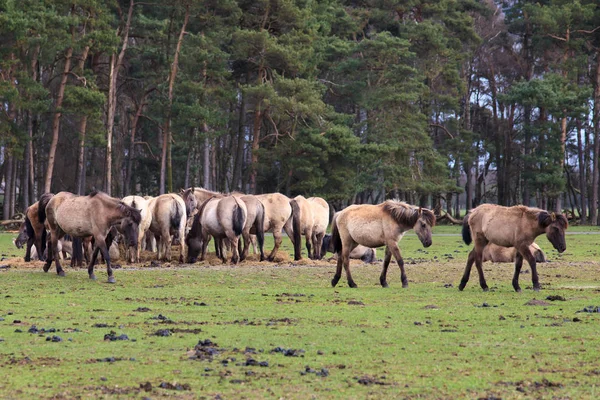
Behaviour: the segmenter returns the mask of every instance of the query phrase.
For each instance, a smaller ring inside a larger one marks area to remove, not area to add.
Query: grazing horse
[[[148,200],[140,196],[127,196],[122,199],[123,202],[131,207],[138,209],[141,215],[141,221],[139,225],[137,242],[132,251],[132,247],[127,247],[125,256],[127,261],[132,263],[136,262],[140,262],[140,253],[141,253],[144,236],[150,225],[152,220],[152,214],[149,210],[148,204]]]
[[[199,255],[202,262],[205,258],[209,240],[209,236],[214,236],[216,244],[225,238],[229,241],[232,252],[231,262],[235,264],[239,261],[239,251],[238,247],[239,237],[243,232],[246,222],[248,212],[245,202],[235,196],[228,196],[224,197],[216,197],[210,198],[201,203],[186,239],[189,246],[188,257],[188,262],[194,263]],[[220,255],[224,264],[226,261],[226,255],[223,250]]]
[[[484,249],[482,262],[490,261],[493,263],[504,263],[515,262],[517,252],[514,247],[503,247],[492,243],[489,243]],[[537,262],[547,262],[545,255],[541,248],[534,242],[529,247]]]
[[[411,205],[394,200],[389,200],[377,205],[352,205],[339,212],[333,222],[332,235],[334,250],[338,255],[337,269],[332,282],[332,286],[336,286],[341,276],[343,266],[345,270],[349,286],[353,288],[357,287],[350,274],[349,256],[351,251],[359,244],[369,247],[379,247],[385,245],[386,249],[380,281],[381,287],[388,287],[386,278],[388,267],[393,254],[401,270],[401,281],[404,288],[408,287],[408,282],[404,267],[404,263],[397,243],[408,230],[413,229],[425,248],[432,244],[432,228],[437,220],[431,210]]]
[[[284,230],[293,243],[295,243],[292,225],[292,206],[288,197],[279,193],[266,194],[256,195],[263,205],[265,210],[264,232],[272,232],[274,239],[274,248],[266,259],[273,262],[282,243],[282,232]]]
[[[350,259],[359,259],[365,263],[373,263],[376,259],[376,249],[371,248],[361,245],[357,245],[351,252],[349,256]],[[325,234],[323,240],[321,251],[321,255],[325,256],[327,252],[334,252],[333,244],[330,234]]]
[[[67,256],[67,254],[73,256],[73,241],[71,237],[66,234],[58,243],[59,253],[64,260]],[[18,235],[13,241],[13,243],[18,249],[22,249],[24,245],[29,243],[29,236],[26,222],[25,221],[21,224]],[[38,260],[42,261],[46,259],[44,254],[40,255],[37,250],[37,247],[34,243],[31,247],[27,248],[28,256],[29,260]]]
[[[43,269],[46,273],[51,267],[53,257],[56,264],[57,273],[60,277],[65,275],[58,258],[53,256],[58,254],[57,242],[66,234],[76,237],[93,236],[97,247],[106,261],[108,278],[109,283],[115,283],[107,245],[105,241],[110,229],[115,225],[122,225],[125,219],[136,231],[141,220],[140,212],[136,209],[128,206],[119,200],[111,197],[104,193],[95,191],[86,196],[80,196],[67,192],[60,192],[50,199],[45,208],[45,213],[51,236],[51,246],[48,250],[48,258]],[[96,279],[93,270],[94,264],[93,256],[88,269],[89,279]]]
[[[490,204],[482,204],[469,212],[463,222],[462,235],[465,243],[470,244],[473,240],[475,246],[468,256],[467,264],[459,288],[462,292],[467,283],[473,263],[475,263],[479,275],[480,285],[485,292],[489,290],[485,280],[482,267],[484,249],[489,242],[504,247],[514,247],[517,251],[515,263],[515,269],[512,284],[515,291],[521,291],[518,281],[523,259],[527,260],[531,268],[532,281],[534,290],[539,291],[540,287],[535,258],[530,250],[530,246],[539,235],[545,233],[548,239],[559,253],[566,251],[565,231],[568,227],[568,219],[562,214],[549,213],[545,210],[520,205],[511,207],[507,207]]]
[[[27,242],[26,253],[24,259],[25,263],[31,261],[31,249],[34,244],[40,260],[45,260],[45,253],[47,238],[47,233],[44,225],[45,219],[45,207],[47,203],[53,195],[52,193],[46,193],[41,196],[40,200],[29,206],[25,212],[25,228],[28,239]],[[42,208],[40,210],[40,203],[42,204]]]
[[[180,254],[179,261],[183,263],[187,254],[185,240],[185,233],[187,218],[185,201],[179,195],[172,193],[167,193],[154,198],[149,201],[149,210],[152,216],[149,228],[156,238],[158,243],[158,260],[167,261],[171,261],[171,251],[172,235],[178,235],[180,242]]]
[[[290,201],[293,211],[294,249],[294,257],[296,261],[302,259],[301,252],[301,235],[304,235],[306,239],[306,246],[309,258],[314,259],[322,259],[321,250],[323,240],[329,221],[329,204],[323,199],[319,197],[311,197],[307,199],[300,195]]]

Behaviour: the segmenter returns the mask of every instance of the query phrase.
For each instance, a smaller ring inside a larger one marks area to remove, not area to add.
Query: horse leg
[[[243,249],[241,252],[240,259],[241,261],[245,259],[248,256],[251,239],[249,230],[244,229],[242,233],[243,239]]]
[[[47,247],[47,253],[46,261],[43,267],[43,272],[48,272],[51,267],[54,256],[54,254],[52,250],[52,245],[51,241],[53,236],[52,233],[47,239],[48,243],[46,249]],[[40,253],[40,249],[37,248],[37,244],[36,243],[36,248],[38,255],[38,259],[42,259],[43,255],[41,254]]]
[[[54,232],[56,233],[51,235],[51,244],[52,252],[56,267],[57,273],[59,276],[64,277],[65,273],[61,266],[58,247],[58,242],[64,235],[64,233],[60,232],[58,232],[58,230]]]
[[[459,286],[459,290],[462,291],[465,287],[467,284],[469,279],[472,266],[475,260],[475,249],[474,249],[469,253],[467,262],[464,273]]]
[[[282,242],[282,233],[281,229],[273,229],[274,244],[275,242],[274,247],[272,251],[268,257],[267,260],[271,262],[274,261],[276,255]]]
[[[311,241],[312,243],[312,230],[307,229],[305,235],[306,244],[307,254],[309,259],[314,259],[314,257]]]
[[[519,276],[522,266],[523,261],[523,257],[520,252],[517,251],[515,259],[515,269],[513,277],[512,282],[513,287],[516,292],[521,292],[521,290],[518,280],[519,282]]]
[[[31,260],[31,249],[34,244],[35,239],[32,237],[31,237],[27,239],[26,252],[24,259],[25,262],[30,262]],[[39,256],[37,257],[41,259]],[[37,245],[36,248],[37,250]]]
[[[94,272],[94,267],[100,250],[99,249],[97,245],[95,249],[94,249],[89,261],[88,267],[88,271],[89,279],[96,280],[96,278]]]
[[[528,247],[523,251],[523,257],[526,258],[530,266],[532,279],[533,290],[536,291],[540,291],[541,287],[540,283],[539,282],[539,276],[538,276],[536,260],[532,253],[530,251]]]
[[[342,252],[341,253],[341,257],[343,261],[343,264],[346,274],[349,287],[354,288],[358,287],[352,278],[350,270],[350,260],[349,255],[351,251],[352,247],[353,246],[343,246]]]
[[[484,292],[485,291],[489,291],[484,275],[483,269],[482,267],[483,249],[486,246],[482,246],[481,251],[476,252],[475,260],[475,264],[478,272],[479,277],[480,285]]]
[[[239,237],[234,234],[236,233],[232,232],[228,232],[227,237],[230,243],[232,252],[231,263],[236,264],[241,260],[240,259],[238,251]]]
[[[338,254],[336,272],[331,282],[332,283],[332,287],[335,287],[339,281],[341,277],[343,262],[341,255],[342,254]]]
[[[403,258],[402,258],[400,250],[396,242],[392,242],[388,244],[387,248],[389,248],[392,254],[396,260],[400,269],[401,273],[401,277],[402,285],[403,289],[408,287],[408,281],[405,270]]]
[[[321,260],[323,256],[321,252],[322,244],[323,242],[324,232],[314,235],[314,240],[313,244],[315,251],[315,259]]]
[[[386,246],[385,252],[385,256],[384,258],[382,272],[380,278],[380,283],[382,287],[387,288],[388,286],[386,279],[388,267],[391,260],[392,253],[390,251],[388,246]]]
[[[100,240],[100,238],[95,238],[98,243],[98,247],[101,253],[105,260],[106,264],[108,279],[108,283],[115,283],[116,281],[113,275],[113,270],[112,272],[110,257],[108,249],[112,243],[113,238],[110,231],[105,240]]]

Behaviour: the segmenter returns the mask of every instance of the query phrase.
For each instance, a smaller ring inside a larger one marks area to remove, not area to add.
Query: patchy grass
[[[334,260],[293,262],[287,253],[276,264],[248,261],[237,266],[223,265],[213,257],[203,264],[182,267],[174,263],[152,264],[147,253],[145,262],[115,270],[117,284],[106,284],[103,266],[97,270],[98,281],[89,281],[86,269],[68,270],[65,279],[41,272],[41,262],[27,264],[13,257],[0,262],[0,350],[0,398],[151,397],[168,396],[181,399],[216,398],[392,398],[595,398],[598,374],[598,311],[600,283],[596,253],[600,235],[569,234],[567,252],[560,257],[543,236],[537,240],[552,261],[539,267],[542,292],[532,292],[529,269],[524,265],[521,282],[524,292],[515,294],[510,284],[513,267],[509,264],[484,264],[484,268],[491,291],[484,294],[479,287],[475,270],[464,293],[457,290],[469,247],[462,244],[458,227],[435,227],[434,245],[424,250],[415,235],[408,235],[400,242],[411,286],[402,290],[398,269],[393,265],[388,274],[390,289],[379,288],[380,262],[369,266],[354,261],[351,268],[359,289],[348,289],[344,275],[337,288],[329,287],[335,268]],[[12,251],[11,235],[0,235],[0,254],[22,256],[23,251]]]

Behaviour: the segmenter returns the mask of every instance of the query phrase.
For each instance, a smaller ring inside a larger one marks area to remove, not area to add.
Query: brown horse
[[[517,252],[514,247],[504,247],[496,245],[492,243],[489,243],[484,249],[482,262],[490,261],[493,263],[506,263],[515,262]],[[536,243],[532,243],[529,247],[537,262],[547,262],[545,255],[541,248]]]
[[[332,286],[336,286],[341,276],[343,266],[345,270],[349,286],[353,288],[357,287],[350,274],[349,256],[352,250],[359,244],[369,247],[387,246],[380,281],[381,287],[388,287],[386,278],[388,267],[393,254],[401,270],[401,281],[404,288],[408,287],[408,282],[404,267],[404,263],[397,243],[408,230],[413,229],[425,248],[432,244],[432,228],[437,220],[431,210],[392,200],[388,200],[378,205],[352,205],[339,212],[333,222],[332,235],[334,250],[338,255],[337,269],[332,282]]]
[[[192,263],[196,261],[199,254],[201,262],[205,259],[209,240],[209,236],[214,237],[217,247],[222,239],[228,239],[232,252],[231,262],[235,264],[240,260],[238,247],[239,237],[242,233],[244,229],[248,212],[246,205],[243,201],[235,196],[218,197],[206,199],[199,208],[186,239],[189,248],[188,255],[188,262]],[[226,254],[222,250],[220,256],[224,264],[226,261]]]
[[[186,259],[187,249],[185,242],[185,232],[187,220],[186,206],[184,201],[179,195],[172,193],[167,193],[151,199],[148,203],[149,212],[152,216],[149,229],[154,235],[158,243],[158,260],[167,261],[171,261],[171,253],[172,235],[177,235],[181,243],[179,261],[182,262]]]
[[[321,249],[323,240],[329,221],[329,205],[325,200],[319,197],[311,197],[307,199],[300,195],[290,201],[293,211],[294,249],[294,257],[296,261],[302,259],[301,252],[301,235],[304,235],[306,240],[306,246],[309,258],[314,259],[321,259]]]
[[[482,266],[484,249],[489,242],[504,247],[513,247],[517,250],[515,268],[512,284],[515,291],[521,291],[518,281],[523,259],[527,260],[531,268],[533,288],[536,291],[541,290],[536,265],[536,260],[529,247],[539,235],[545,233],[548,239],[559,253],[566,251],[565,231],[568,227],[568,219],[562,214],[549,213],[545,210],[520,205],[511,207],[507,207],[490,204],[483,204],[469,212],[464,219],[462,231],[463,240],[467,245],[474,241],[475,247],[469,254],[466,267],[459,288],[462,292],[467,283],[473,263],[475,263],[479,275],[480,285],[484,291],[489,290],[484,277]]]
[[[45,206],[52,197],[53,193],[46,193],[41,196],[40,201],[36,202],[27,208],[25,212],[25,228],[27,236],[27,240],[26,253],[24,259],[25,263],[31,261],[31,249],[34,244],[39,258],[42,262],[45,258],[45,252],[47,239],[46,237],[47,233],[44,225],[45,217]],[[43,204],[42,208],[40,213],[40,202]]]
[[[105,240],[110,230],[114,225],[131,224],[137,230],[141,217],[140,212],[136,209],[128,206],[118,199],[113,198],[102,192],[93,192],[87,196],[78,196],[68,192],[60,192],[50,199],[45,208],[45,213],[51,236],[51,246],[48,250],[48,258],[44,267],[45,273],[50,269],[53,258],[56,264],[57,273],[60,277],[65,275],[58,258],[53,256],[57,253],[58,240],[66,234],[76,237],[94,236],[95,243],[106,262],[109,283],[115,283],[113,275],[108,248]],[[93,271],[94,263],[93,257],[88,268],[89,279],[96,279]]]

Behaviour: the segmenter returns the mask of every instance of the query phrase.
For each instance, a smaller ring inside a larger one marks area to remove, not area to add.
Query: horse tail
[[[324,256],[326,255],[328,251],[331,251],[330,248],[332,244],[331,239],[331,234],[325,234],[323,238],[323,240],[321,250],[321,255]]]
[[[261,202],[257,202],[260,204],[257,208],[257,212],[255,224],[256,225],[255,230],[259,247],[262,251],[264,244],[264,225],[265,213],[264,206]]]
[[[294,260],[300,260],[301,256],[301,221],[300,208],[296,200],[293,199],[289,201],[292,208],[292,221],[294,245]]]
[[[232,216],[232,220],[233,230],[237,237],[242,233],[245,223],[246,216],[243,209],[239,204],[235,196],[233,198],[236,204]]]
[[[177,230],[181,227],[180,226],[183,214],[182,209],[181,211],[179,202],[174,200],[172,206],[170,220],[170,227]],[[181,241],[184,238],[180,238]]]
[[[337,224],[337,220],[334,220],[332,229],[331,240],[333,244],[333,252],[338,254],[338,258],[341,254],[342,248],[342,243]]]
[[[46,217],[46,207],[51,198],[55,195],[51,193],[44,193],[40,198],[38,204],[38,219],[41,224],[45,223]]]
[[[462,234],[463,240],[465,244],[470,245],[472,242],[472,237],[470,228],[469,223],[469,219],[470,215],[468,214],[464,217],[463,221]]]
[[[83,242],[82,238],[78,237],[72,237],[72,260],[71,265],[79,265],[79,266],[83,265]]]

